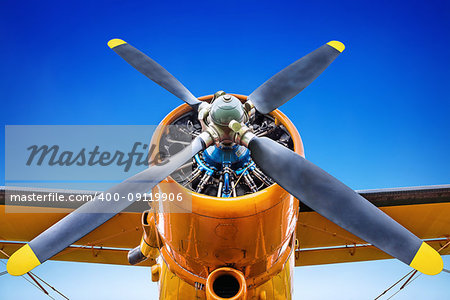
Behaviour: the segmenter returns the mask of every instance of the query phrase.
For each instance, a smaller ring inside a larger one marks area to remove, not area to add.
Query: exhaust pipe
[[[147,257],[142,253],[141,248],[142,247],[138,246],[133,249],[129,251],[127,256],[128,260],[128,261],[131,265],[135,265],[147,259]]]
[[[223,267],[213,271],[208,277],[206,284],[206,294],[207,300],[247,300],[247,287],[245,278],[243,274],[239,271],[235,269],[227,267]]]
[[[152,259],[151,265],[156,264],[155,260],[159,255],[159,238],[157,235],[157,231],[155,227],[153,216],[151,215],[149,209],[143,213],[142,218],[143,235],[141,241],[140,245],[133,249],[128,252],[128,260],[131,265],[137,264],[147,259],[148,258]]]

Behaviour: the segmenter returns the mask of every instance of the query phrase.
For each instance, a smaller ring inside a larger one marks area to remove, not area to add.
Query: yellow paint
[[[294,263],[293,254],[284,265],[283,269],[277,274],[273,276],[262,284],[258,286],[247,286],[247,300],[264,300],[269,299],[288,300],[292,300],[292,279],[293,279],[292,275]],[[159,285],[159,300],[172,300],[187,299],[206,300],[206,286],[201,284],[196,287],[183,280],[170,270],[164,260],[161,259]]]
[[[151,267],[151,274],[152,282],[155,282],[159,281],[161,273],[161,268],[160,264],[156,264]]]
[[[437,251],[436,251],[426,243],[422,241],[422,244],[411,262],[410,266],[419,271],[425,274],[430,275],[434,275],[438,274],[442,271],[443,267],[443,262],[442,258]]]
[[[257,300],[267,300],[267,296],[266,291],[262,290],[264,291],[261,291],[259,295],[259,299]]]
[[[142,253],[146,257],[151,259],[150,261],[150,265],[154,265],[156,263],[156,259],[159,255],[159,249],[157,248],[152,247],[145,242],[144,238],[142,238],[141,241],[140,245],[140,249]]]
[[[329,41],[331,42],[326,43],[330,46],[334,48],[340,52],[343,52],[345,48],[344,44],[338,41]]]
[[[280,245],[290,237],[293,230],[295,218],[289,212],[298,210],[292,199],[282,198],[283,189],[274,184],[263,193],[224,200],[192,193],[192,214],[178,214],[156,215],[155,219],[165,217],[164,222],[157,221],[163,240],[175,256],[173,263],[167,259],[169,266],[175,269],[170,269],[164,260],[152,268],[152,278],[160,283],[161,299],[178,299],[180,295],[187,299],[196,297],[200,299],[205,299],[204,285],[197,284],[197,288],[180,275],[179,269],[191,271],[193,281],[197,282],[197,277],[205,281],[209,271],[205,266],[212,270],[226,261],[237,257],[237,267],[244,267],[248,270],[247,281],[252,280],[249,296],[271,299],[290,299],[292,292],[292,268],[294,264],[294,256],[287,260],[277,257],[279,249],[284,249],[284,253],[289,254],[291,248],[278,247],[273,250],[274,245]],[[422,244],[410,266],[426,274],[438,274],[442,269],[442,258],[426,244]],[[26,266],[21,269],[31,269],[40,264],[30,247],[26,245],[17,251],[8,262],[8,271],[13,275],[19,275],[19,262]],[[299,226],[298,230],[310,230],[313,234],[298,235],[301,245],[328,243],[345,244],[346,240],[335,241],[340,235],[330,238],[329,232],[313,231],[308,227]],[[303,149],[299,135],[293,126],[284,115],[276,111],[271,114],[291,131],[296,152],[303,155]],[[116,232],[125,222],[109,223],[90,234],[85,241],[96,240],[94,234],[104,237]],[[329,231],[336,232],[332,227],[323,226],[327,220],[313,212],[304,212],[301,221],[311,225],[317,222],[316,227],[325,228]],[[133,246],[137,238],[127,239],[134,231],[127,235],[112,238],[105,243],[130,244],[129,247]],[[229,245],[233,243],[246,250],[253,261],[257,258],[263,258],[250,265],[247,256],[238,256],[239,252],[233,250]],[[433,222],[433,227],[417,225],[423,231],[420,235],[438,234],[438,222]],[[110,221],[126,218],[132,224],[138,224],[138,214],[124,213]],[[165,119],[168,124],[170,118],[176,119],[183,112],[191,110],[188,105],[183,105]],[[267,220],[283,220],[280,226],[282,231],[273,232],[273,222],[263,222]],[[266,262],[278,261],[285,266],[272,274],[267,271],[277,269]],[[411,214],[404,212],[409,208],[402,205],[400,216],[392,215],[399,220],[403,217],[411,218]],[[344,51],[344,45],[336,40],[327,44],[340,51]],[[121,40],[112,40],[107,44],[112,48],[125,43]],[[345,256],[360,257],[360,249],[351,255],[346,248]],[[445,218],[446,214],[431,214],[434,219]],[[352,240],[357,238],[342,229],[342,235],[349,235]],[[2,220],[0,220],[0,233],[5,230],[12,234],[16,232],[1,228]],[[142,240],[146,244],[141,246],[144,252],[148,253],[147,243]],[[385,209],[396,213],[397,207],[389,207]],[[32,227],[22,233],[31,235],[30,230],[38,230]],[[321,252],[319,257],[331,257],[327,253]],[[201,257],[201,264],[196,261],[192,257]],[[425,205],[421,205],[417,211],[422,213]],[[426,207],[434,207],[441,204],[427,204]],[[376,255],[371,252],[363,260]],[[254,278],[261,278],[260,273],[264,274],[264,278],[258,281]],[[219,209],[224,204],[227,206],[227,210]],[[225,239],[232,234],[234,239]],[[35,261],[27,262],[30,258],[35,258]],[[78,257],[72,260],[82,261]],[[41,226],[46,226],[43,219]],[[304,239],[311,235],[311,240]],[[15,269],[18,274],[12,274]],[[126,256],[121,254],[124,261]],[[27,219],[24,213],[23,220]],[[249,205],[249,200],[254,205]],[[448,210],[450,205],[446,204]]]
[[[301,252],[296,261],[296,266],[363,261],[385,259],[393,258],[375,247],[358,247],[354,255],[350,255],[349,249],[323,249],[324,247],[343,246],[354,243],[359,244],[365,243],[361,240],[315,212],[302,212],[301,210],[298,221],[296,235],[299,240],[301,249],[309,248],[314,250]],[[435,239],[439,240],[426,242],[435,249],[439,249],[442,246],[439,241],[444,236],[450,233],[450,224],[448,220],[450,213],[450,203],[432,203],[428,204],[422,204],[379,207],[382,211],[401,224],[421,239]]]
[[[215,270],[211,273],[209,275],[206,282],[206,300],[222,300],[223,298],[217,295],[214,289],[214,282],[221,276],[226,275],[234,277],[237,281],[240,287],[236,294],[231,298],[234,300],[247,300],[247,284],[243,273],[235,269],[227,267],[222,267]]]
[[[8,273],[15,276],[19,276],[24,274],[30,271],[37,266],[41,264],[40,262],[29,245],[30,244],[26,244],[13,254],[9,259],[7,263],[7,269]]]
[[[151,248],[145,241],[143,237],[141,240],[140,247],[140,249],[142,253],[143,255],[144,253],[144,256],[148,257],[152,249],[151,250],[152,246]]]
[[[120,39],[113,39],[108,42],[108,46],[112,49],[120,45],[125,44],[126,44],[126,42]]]
[[[178,277],[175,273],[171,272],[164,261],[162,259],[161,264],[161,272],[159,283],[159,300],[172,300],[187,299],[206,300],[206,295],[204,290],[197,288],[183,280]]]
[[[154,189],[154,193],[181,193],[184,199],[189,199],[189,206],[185,207],[180,203],[166,201],[154,207],[156,212],[155,219],[160,236],[164,246],[161,251],[161,255],[170,268],[177,276],[191,284],[201,281],[198,277],[206,279],[210,272],[229,263],[234,263],[232,267],[245,273],[247,282],[253,285],[259,285],[279,273],[289,255],[291,245],[290,241],[295,229],[298,206],[298,201],[276,184],[254,194],[230,198],[219,198],[193,192],[174,182],[172,178],[167,178]],[[303,148],[300,136],[294,126],[284,114],[275,109],[270,115],[275,118],[289,131],[294,142],[294,149],[297,154],[303,155]],[[166,127],[185,113],[193,109],[187,105],[183,105],[169,114],[160,124],[160,128]],[[159,141],[164,131],[158,130],[152,138],[152,144],[159,148]],[[233,95],[245,103],[246,97],[241,95]],[[209,101],[212,96],[198,98],[202,101]],[[281,229],[274,231],[274,227]]]

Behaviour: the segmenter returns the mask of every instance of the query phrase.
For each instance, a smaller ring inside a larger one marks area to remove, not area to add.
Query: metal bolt
[[[242,127],[241,123],[240,123],[235,120],[231,120],[228,126],[228,127],[235,132],[238,132],[241,128]]]
[[[226,102],[230,102],[232,99],[231,95],[227,94],[223,96],[224,101]]]

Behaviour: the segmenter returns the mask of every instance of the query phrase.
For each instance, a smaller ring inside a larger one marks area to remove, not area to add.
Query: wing
[[[359,191],[360,194],[374,204],[436,249],[442,247],[450,237],[450,185],[440,186]],[[299,242],[299,247],[295,253],[296,266],[314,265],[336,263],[374,260],[391,258],[390,256],[342,229],[310,209],[306,206],[301,205],[297,230],[297,238]],[[127,259],[127,252],[139,244],[142,234],[141,213],[125,212],[119,214],[51,259],[54,260],[129,265]],[[41,207],[38,213],[34,213],[32,208],[23,206],[14,206],[14,212],[5,214],[5,191],[3,187],[0,191],[0,247],[5,253],[10,254],[71,212],[74,208],[56,207]],[[66,191],[52,191],[62,194],[91,194],[94,192]],[[37,190],[29,189],[27,193],[49,193],[49,190]],[[152,264],[147,260],[140,264],[144,266]]]
[[[125,265],[129,265],[127,258],[127,252],[139,244],[142,236],[141,213],[133,212],[123,212],[114,217],[80,240],[53,257],[52,260]],[[75,207],[68,207],[60,204],[49,207],[39,207],[38,213],[36,207],[15,205],[6,209],[4,196],[9,194],[11,190],[9,186],[6,194],[4,186],[0,190],[0,249],[9,255],[64,217],[82,203],[78,203]],[[22,194],[47,194],[52,192],[65,195],[94,195],[94,192],[38,189],[20,189],[13,190]],[[147,260],[138,265],[142,266],[149,266],[152,262]],[[4,258],[4,254],[0,254],[0,258]]]
[[[357,191],[364,197],[413,233],[437,250],[444,246],[450,239],[450,185],[433,186],[369,190]],[[296,266],[302,266],[387,259],[392,257],[341,228],[301,203],[298,223],[296,231],[298,244],[295,254]],[[441,255],[449,254],[449,247],[441,251]]]

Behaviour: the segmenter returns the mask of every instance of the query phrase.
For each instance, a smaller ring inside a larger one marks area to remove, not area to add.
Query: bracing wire
[[[55,300],[39,283],[34,277],[35,277],[45,284],[61,296],[68,300],[70,299],[54,287],[52,286],[47,282],[35,274],[31,272],[29,272],[27,273],[30,277],[36,283],[34,283],[23,275],[21,277],[25,279],[27,281],[45,294],[50,298]],[[8,258],[10,257],[7,253],[0,249],[0,252]],[[0,273],[0,276],[5,274],[8,272],[6,271]],[[1,261],[5,266],[6,264],[2,259]]]
[[[23,275],[21,277],[24,279],[39,290],[40,291],[47,295],[50,298],[55,300],[52,296],[46,293],[37,285]],[[2,259],[1,261],[5,266],[6,264]]]
[[[393,294],[388,298],[385,300],[388,300],[392,298],[405,288],[405,287],[409,285],[423,274],[419,273],[416,277],[415,275],[419,272],[416,270],[412,270],[388,288],[375,298],[373,299],[375,300],[379,299],[381,297],[386,294],[386,293],[397,285],[407,277],[410,276],[402,286]],[[438,250],[436,251],[439,253],[444,249],[450,245],[450,240]],[[446,269],[443,269],[444,272],[450,273],[450,271]]]

